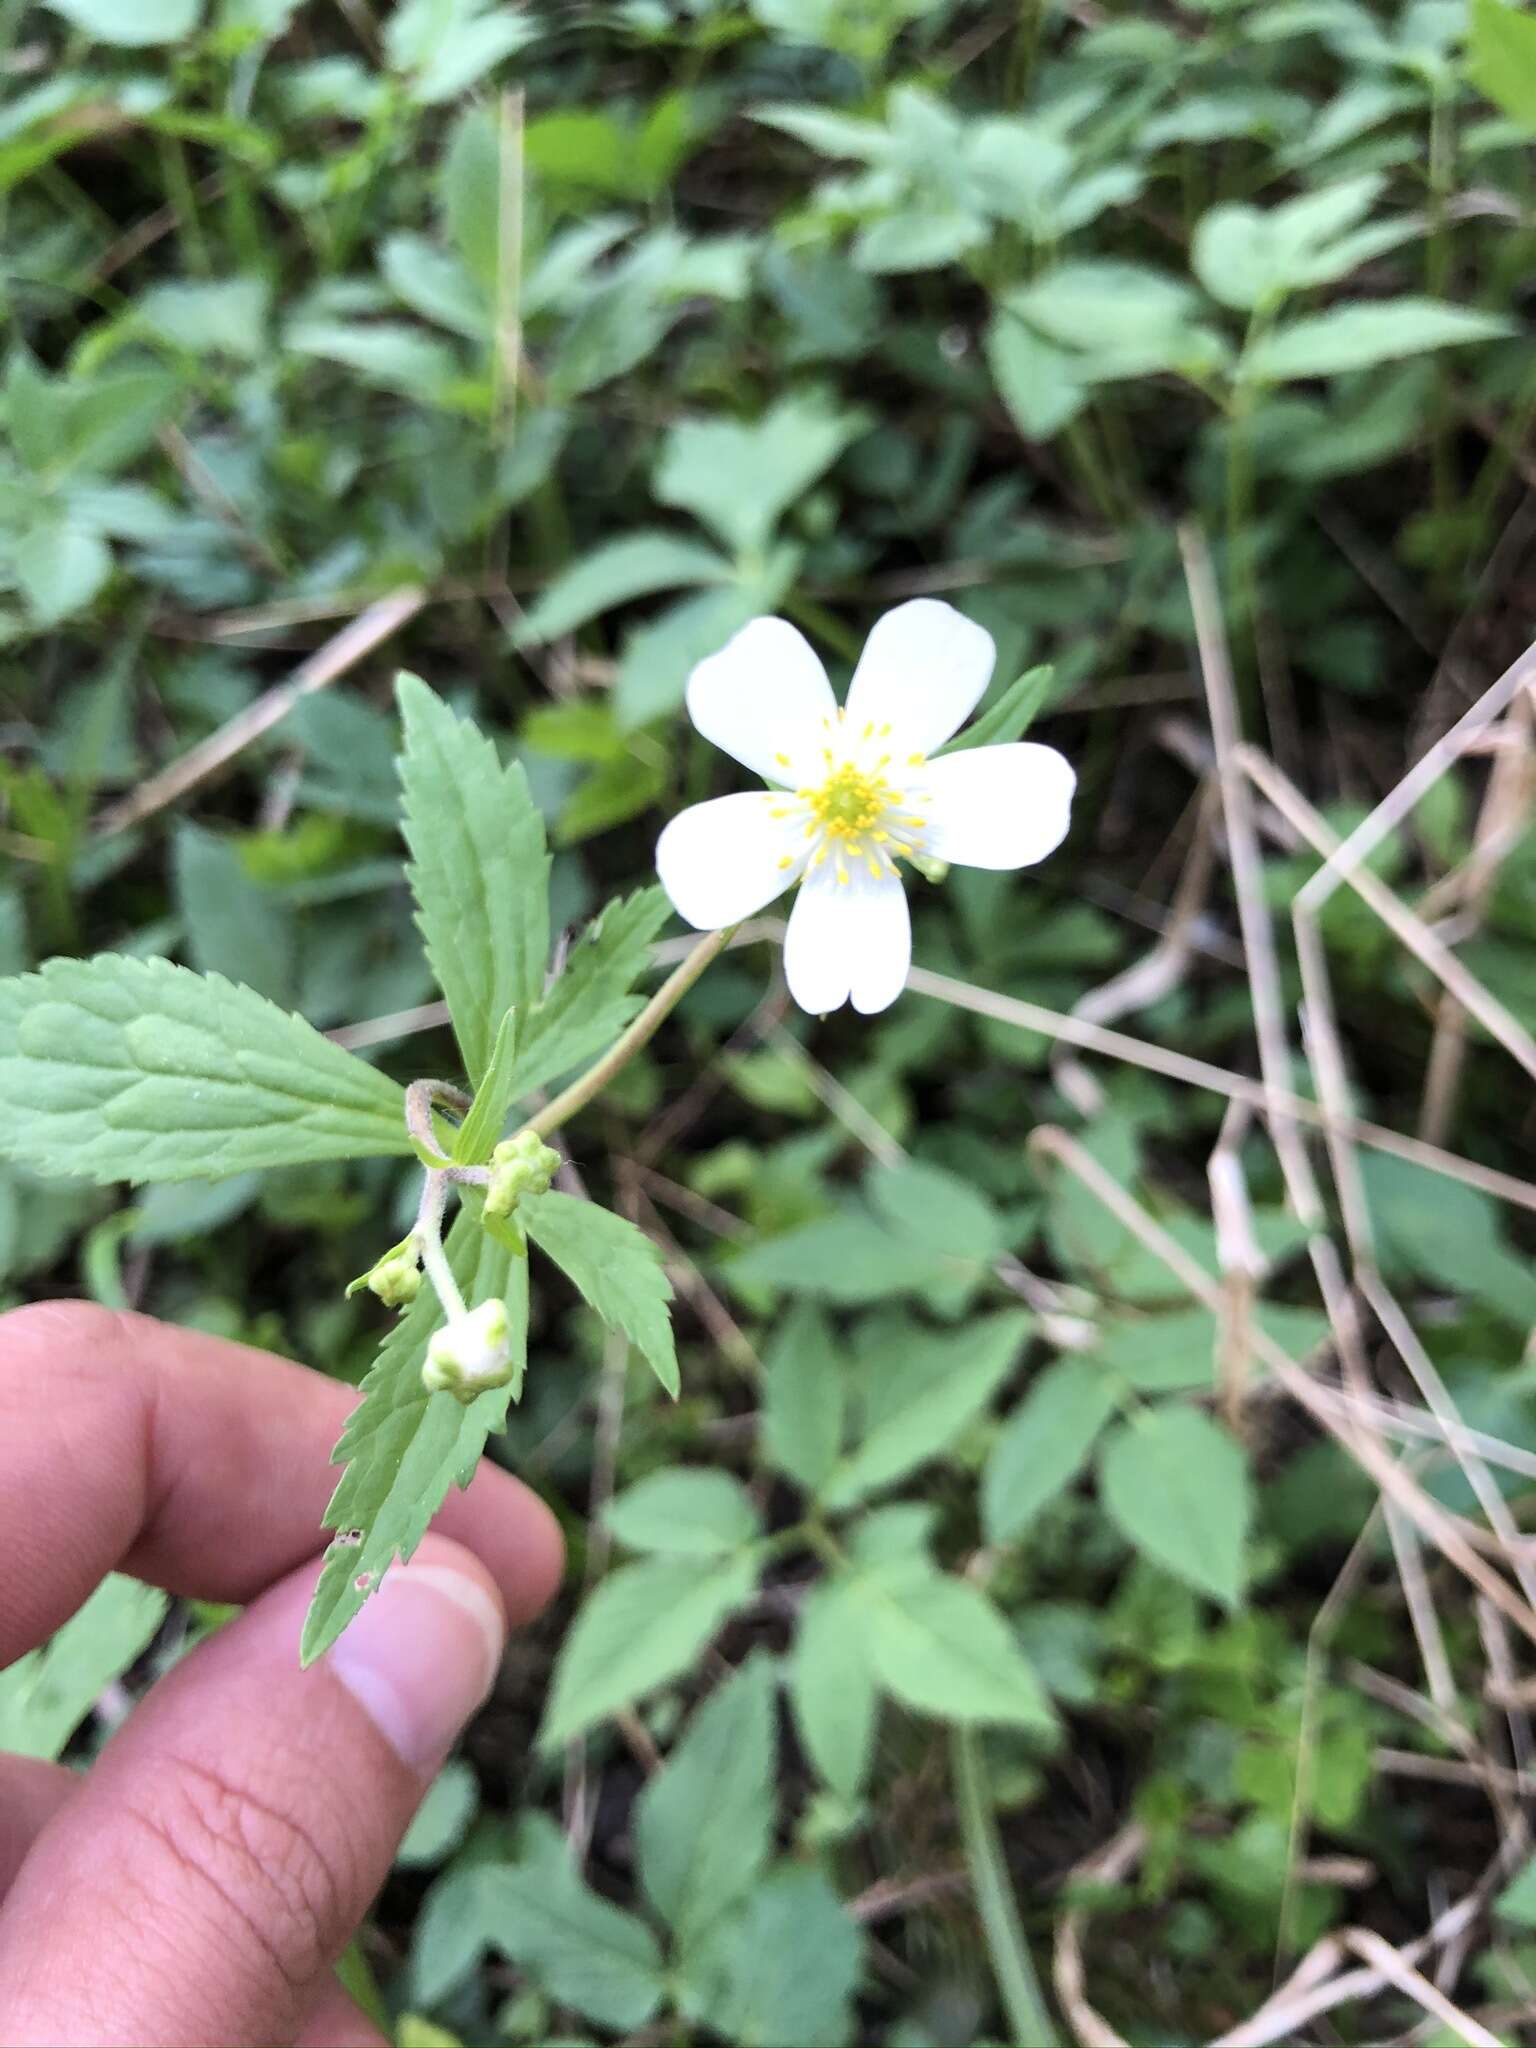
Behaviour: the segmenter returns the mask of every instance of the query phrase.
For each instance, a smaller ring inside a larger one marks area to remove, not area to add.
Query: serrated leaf
[[[559,1658],[539,1742],[544,1749],[553,1749],[617,1710],[645,1696],[689,1668],[729,1612],[749,1597],[756,1582],[757,1560],[738,1553],[726,1558],[649,1560],[614,1571],[585,1604],[567,1636]]]
[[[126,1671],[146,1648],[164,1619],[169,1603],[165,1593],[114,1573],[106,1578],[85,1603],[47,1642],[0,1671],[0,1751],[48,1761],[58,1758],[103,1691]]]
[[[774,1681],[771,1660],[759,1653],[722,1685],[697,1709],[662,1770],[650,1778],[636,1805],[635,1826],[642,1881],[651,1903],[685,1946],[749,1890],[767,1863],[772,1844],[774,1816]]]
[[[1406,297],[1385,302],[1339,306],[1312,317],[1296,320],[1260,336],[1241,358],[1240,375],[1246,381],[1268,383],[1336,375],[1450,346],[1502,338],[1517,331],[1511,322],[1502,317],[1432,300]]]
[[[797,1620],[790,1689],[797,1725],[809,1758],[830,1787],[846,1799],[855,1800],[862,1792],[870,1764],[879,1693],[857,1594],[841,1577],[834,1577],[813,1589],[802,1604]]]
[[[945,754],[997,743],[1011,743],[1022,739],[1050,695],[1054,676],[1054,668],[1047,663],[1025,672],[1004,693],[993,706],[938,751]]]
[[[401,675],[397,685],[405,742],[400,764],[406,838],[413,857],[409,873],[428,956],[449,1008],[471,1085],[478,1086],[489,1065],[498,1028],[508,1009],[531,1010],[541,994],[549,949],[548,898],[549,857],[541,818],[520,765],[503,766],[492,742],[413,676]]]
[[[837,1348],[827,1318],[809,1303],[800,1303],[783,1320],[766,1355],[762,1421],[763,1452],[772,1465],[813,1492],[831,1472],[841,1447],[846,1398],[846,1363]]]
[[[502,1427],[515,1387],[488,1390],[466,1408],[447,1393],[428,1395],[420,1380],[428,1340],[443,1318],[433,1289],[425,1285],[381,1347],[332,1457],[346,1467],[326,1511],[324,1527],[340,1532],[329,1548],[305,1625],[301,1654],[306,1666],[331,1646],[369,1597],[392,1562],[409,1558],[453,1485],[467,1485],[490,1433]],[[508,1304],[515,1353],[525,1350],[528,1316],[527,1265],[486,1234],[474,1216],[462,1210],[449,1233],[445,1248],[456,1280],[470,1305],[499,1296]]]
[[[627,1337],[639,1347],[666,1391],[675,1397],[679,1390],[678,1366],[668,1304],[673,1294],[657,1248],[633,1224],[596,1204],[553,1192],[523,1200],[517,1212],[531,1239],[562,1268],[608,1328]]]
[[[612,902],[588,924],[572,951],[562,972],[524,1020],[512,1083],[516,1099],[596,1057],[608,1047],[642,1007],[643,998],[629,991],[650,963],[652,942],[672,911],[663,889],[653,886]]]
[[[869,1359],[864,1426],[854,1449],[838,1463],[821,1491],[827,1505],[842,1509],[913,1470],[948,1447],[960,1430],[982,1409],[1015,1364],[1032,1322],[1024,1311],[1007,1311],[979,1320],[959,1332],[938,1332],[893,1323]]]
[[[990,1543],[1004,1543],[1016,1538],[1049,1500],[1066,1487],[1081,1469],[1099,1432],[1118,1406],[1115,1379],[1097,1362],[1069,1356],[1056,1361],[1038,1376],[996,1440],[984,1471],[981,1498],[984,1528]]]
[[[603,613],[660,591],[731,580],[732,566],[724,556],[699,541],[661,531],[630,534],[591,550],[558,576],[527,611],[512,639],[515,646],[528,646],[566,634]]]
[[[247,1170],[344,1158],[410,1154],[400,1087],[300,1019],[218,976],[201,976],[161,959],[103,955],[90,960],[52,959],[36,972],[0,983],[0,1086],[7,1102],[0,1151],[38,1169],[110,1182],[226,1177]]]
[[[1239,1604],[1246,1577],[1245,1543],[1252,1510],[1247,1468],[1241,1450],[1207,1416],[1193,1409],[1165,1403],[1120,1426],[1103,1442],[1098,1463],[1102,1506],[1133,1544],[1155,1564],[1230,1608]]]
[[[605,1518],[612,1533],[628,1548],[665,1554],[703,1556],[727,1554],[755,1541],[762,1534],[759,1515],[743,1484],[732,1473],[704,1468],[673,1468],[649,1474],[611,1500]]]

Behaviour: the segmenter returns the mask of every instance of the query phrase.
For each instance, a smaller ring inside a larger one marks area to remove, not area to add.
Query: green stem
[[[996,1982],[1009,2023],[1011,2041],[1023,2048],[1058,2048],[1059,2037],[1049,2015],[1024,1936],[1003,1855],[979,1735],[972,1728],[952,1727],[950,1733],[951,1770],[966,1856]]]
[[[705,935],[604,1055],[533,1118],[526,1127],[545,1139],[574,1116],[603,1090],[654,1035],[657,1029],[727,944],[734,927]]]

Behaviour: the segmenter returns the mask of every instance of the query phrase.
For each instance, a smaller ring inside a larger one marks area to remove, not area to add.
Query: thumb
[[[394,1568],[336,1648],[310,1671],[300,1671],[297,1645],[316,1566],[286,1578],[158,1685],[32,1849],[0,1915],[0,2040],[12,2048],[67,2041],[89,2048],[153,2041],[160,2048],[292,2042],[328,1970],[365,1914],[431,1776],[492,1684],[506,1638],[505,1613],[490,1574],[463,1548],[429,1536],[410,1565]]]

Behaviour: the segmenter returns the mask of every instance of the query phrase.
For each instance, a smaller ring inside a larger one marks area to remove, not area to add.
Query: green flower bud
[[[410,1304],[420,1291],[422,1276],[414,1255],[402,1253],[385,1259],[375,1266],[368,1279],[369,1288],[387,1307],[398,1308]]]
[[[561,1163],[560,1154],[548,1145],[533,1130],[524,1130],[497,1145],[492,1154],[490,1176],[485,1202],[486,1213],[493,1217],[508,1218],[523,1195],[540,1195],[547,1192]]]
[[[400,1308],[412,1302],[420,1291],[421,1279],[417,1254],[409,1239],[380,1257],[369,1271],[351,1282],[345,1291],[348,1298],[365,1288],[373,1292],[387,1307]]]
[[[429,1341],[421,1378],[428,1393],[447,1391],[466,1406],[483,1391],[508,1384],[513,1377],[510,1349],[510,1327],[505,1303],[499,1299],[488,1300],[437,1330]]]

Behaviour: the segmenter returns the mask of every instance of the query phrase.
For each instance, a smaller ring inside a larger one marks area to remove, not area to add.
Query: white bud
[[[428,1392],[448,1391],[466,1405],[483,1391],[507,1384],[511,1380],[510,1329],[505,1303],[500,1298],[486,1301],[437,1330],[429,1341],[421,1379]]]

